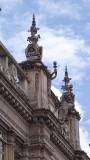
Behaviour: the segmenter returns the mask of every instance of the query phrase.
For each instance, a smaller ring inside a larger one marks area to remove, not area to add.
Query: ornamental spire
[[[29,39],[27,39],[30,43],[35,44],[36,44],[38,40],[40,37],[40,35],[35,35],[37,34],[37,30],[38,30],[40,29],[36,27],[35,15],[33,14],[32,22],[32,26],[31,26],[29,31],[27,32],[31,32],[31,36],[27,38]]]
[[[33,14],[32,26],[36,26],[35,15]]]
[[[63,80],[65,84],[62,86],[63,91],[67,93],[71,93],[72,91],[73,86],[74,85],[70,84],[69,83],[71,79],[72,78],[69,78],[67,69],[67,65],[65,68],[65,75],[64,80]]]
[[[32,24],[29,31],[27,32],[31,32],[31,34],[28,38],[27,41],[28,39],[29,43],[25,51],[25,52],[27,59],[27,60],[36,62],[37,61],[41,61],[42,57],[42,47],[37,44],[38,40],[40,37],[40,35],[37,35],[37,31],[40,29],[36,27],[35,15],[33,14],[32,20]]]

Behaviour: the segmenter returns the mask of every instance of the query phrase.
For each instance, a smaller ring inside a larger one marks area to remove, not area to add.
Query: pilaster
[[[7,160],[14,160],[14,145],[15,139],[15,135],[13,131],[14,130],[10,130],[8,133],[8,137],[7,150]]]
[[[10,144],[8,144],[7,147],[7,160],[14,160],[14,145]]]

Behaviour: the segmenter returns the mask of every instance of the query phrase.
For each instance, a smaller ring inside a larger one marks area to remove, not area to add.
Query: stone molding
[[[75,150],[75,160],[90,160],[90,159],[84,151],[80,150]]]
[[[55,145],[56,146],[61,150],[62,150],[62,151],[66,156],[67,154],[67,157],[71,160],[73,160],[74,156],[74,150],[73,148],[69,143],[64,137],[61,132],[60,128],[60,124],[54,115],[48,110],[42,109],[37,109],[39,110],[35,110],[34,116],[32,120],[32,124],[34,125],[35,124],[45,124],[51,131],[50,139]],[[42,116],[41,114],[42,112]]]
[[[67,147],[66,145],[67,144],[63,142],[62,139],[61,139],[53,133],[50,135],[51,142],[52,141],[65,155],[70,159],[68,160],[73,160],[74,158],[74,152],[73,148],[70,147],[72,146]]]
[[[73,117],[74,115],[79,121],[81,118],[79,112],[75,110],[77,109],[74,108],[73,109],[69,109],[68,114],[68,115]]]
[[[19,63],[19,64],[23,70],[28,71],[26,70],[32,69],[43,70],[48,77],[50,78],[50,73],[46,66],[40,61],[41,62],[38,61],[36,62],[24,61],[21,63]]]
[[[31,120],[31,116],[32,118],[31,114],[32,116],[31,109],[30,105],[25,102],[27,101],[22,102],[24,98],[23,99],[19,98],[19,99],[18,101],[18,97],[20,97],[19,93],[18,94],[14,87],[13,86],[10,87],[8,86],[9,84],[5,82],[5,78],[2,83],[2,81],[0,81],[0,92],[1,94],[7,101],[20,115],[28,122],[32,121]],[[12,93],[12,89],[10,90],[11,87],[15,90],[14,91],[15,94]],[[0,78],[2,79],[4,75],[2,75],[2,72]],[[17,97],[15,95],[16,93]],[[25,104],[25,108],[24,106]]]

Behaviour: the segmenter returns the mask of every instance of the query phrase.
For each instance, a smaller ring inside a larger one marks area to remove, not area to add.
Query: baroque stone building
[[[42,47],[38,45],[38,41],[41,36],[37,35],[38,28],[36,27],[35,16],[33,15],[32,25],[30,28],[31,35],[28,38],[29,43],[25,51],[26,56],[27,60],[18,64],[9,52],[0,41],[0,160],[90,160],[90,159],[85,152],[81,150],[80,144],[79,131],[79,123],[80,117],[79,113],[75,110],[75,97],[72,90],[73,86],[70,83],[71,78],[69,78],[68,74],[67,67],[65,68],[64,85],[62,86],[63,92],[59,101],[56,95],[52,92],[51,87],[51,82],[57,75],[57,66],[56,62],[53,62],[53,66],[54,70],[51,74],[47,67],[42,63]]]

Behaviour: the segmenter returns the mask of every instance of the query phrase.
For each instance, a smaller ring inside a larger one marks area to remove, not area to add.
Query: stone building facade
[[[57,66],[56,62],[53,62],[53,67],[54,71],[52,73],[48,70],[47,66],[44,65],[42,61],[42,51],[43,53],[42,47],[38,45],[38,41],[41,35],[37,35],[38,28],[36,27],[35,16],[33,15],[32,25],[30,28],[31,35],[28,38],[29,43],[25,51],[26,56],[27,60],[18,64],[16,61],[2,43],[0,41],[0,160],[90,160],[90,159],[85,152],[81,150],[80,144],[79,131],[79,123],[80,117],[79,113],[75,110],[75,97],[72,91],[73,87],[70,83],[71,77],[70,79],[68,75],[67,66],[65,69],[64,84],[62,87],[63,91],[62,95],[59,101],[51,89],[51,82],[57,75]]]

